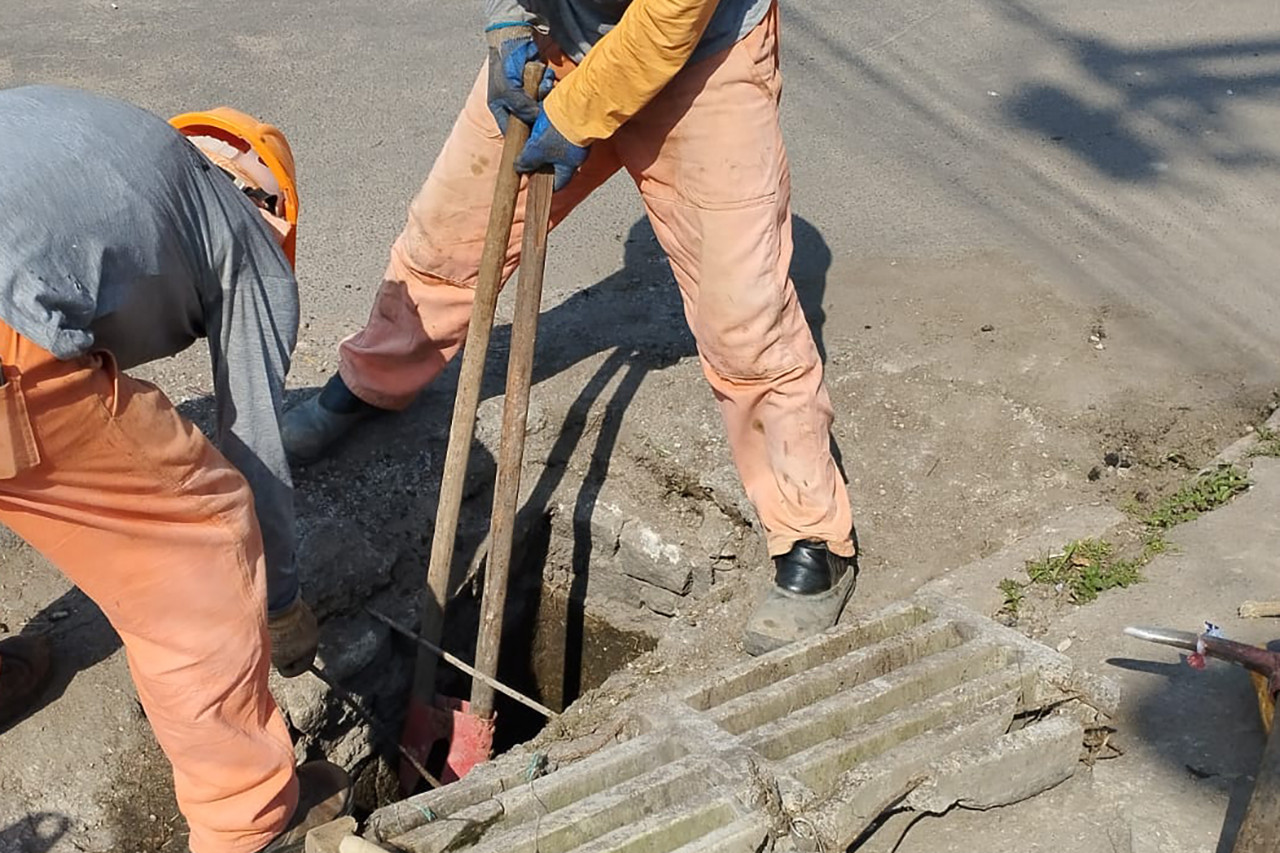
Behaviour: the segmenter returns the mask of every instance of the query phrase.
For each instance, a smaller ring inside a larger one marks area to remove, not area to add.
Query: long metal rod
[[[332,692],[369,725],[372,732],[381,740],[394,745],[401,756],[434,788],[441,788],[444,784],[428,771],[403,745],[390,729],[363,707],[353,695],[342,687],[326,672],[312,663],[307,670],[325,683]]]
[[[549,720],[558,717],[557,713],[529,697],[491,677],[480,672],[475,668],[382,613],[371,608],[365,608],[368,613],[401,635],[415,642],[422,648],[435,655],[474,679],[485,682],[495,690],[544,716]]]

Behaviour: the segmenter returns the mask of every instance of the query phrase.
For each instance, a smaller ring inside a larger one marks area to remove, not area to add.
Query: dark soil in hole
[[[514,568],[499,664],[499,679],[557,712],[563,710],[584,692],[600,686],[614,672],[656,645],[655,638],[621,630],[588,611],[577,577],[569,590],[543,584],[543,578],[551,532],[549,517],[522,542],[521,558]],[[496,706],[497,718],[494,752],[502,752],[535,736],[547,722],[539,713],[499,693]]]
[[[598,687],[614,672],[657,645],[656,637],[620,629],[588,610],[580,590],[585,584],[573,583],[571,588],[543,584],[551,532],[549,517],[533,524],[524,538],[516,544],[499,661],[498,680],[559,713],[585,692]],[[496,697],[495,756],[535,737],[547,723],[542,715],[499,693]],[[476,632],[479,620],[480,599],[476,596],[452,601],[443,637],[447,649],[465,660],[474,660]],[[445,664],[438,671],[440,693],[470,699],[471,680]],[[412,657],[417,651],[405,646],[403,653]],[[439,769],[428,760],[427,769]]]
[[[525,617],[519,630],[504,638],[500,675],[505,682],[556,711],[561,711],[585,692],[598,687],[614,672],[656,645],[656,640],[646,635],[622,631],[585,611],[584,604],[548,587],[538,597],[536,610]],[[507,697],[499,696],[497,704],[498,720],[494,751],[504,751],[535,736],[547,722],[540,714]]]

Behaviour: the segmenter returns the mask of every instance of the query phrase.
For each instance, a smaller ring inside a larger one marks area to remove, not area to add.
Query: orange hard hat
[[[284,134],[277,127],[262,122],[240,111],[225,106],[210,110],[185,113],[170,119],[170,124],[200,147],[219,166],[232,172],[240,179],[260,190],[277,197],[276,208],[272,213],[286,222],[289,230],[282,242],[283,249],[291,264],[295,263],[296,233],[299,205],[294,158]]]

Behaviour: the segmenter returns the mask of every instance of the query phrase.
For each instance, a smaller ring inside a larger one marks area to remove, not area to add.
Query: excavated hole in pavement
[[[585,600],[576,582],[569,590],[543,581],[551,537],[550,517],[537,522],[514,550],[497,679],[559,713],[586,692],[602,685],[610,675],[655,646],[658,638],[618,627],[596,613]],[[543,715],[499,693],[496,697],[495,757],[539,734],[547,723]],[[359,783],[361,812],[403,799],[393,779],[399,758],[384,749],[361,769]],[[445,648],[465,660],[474,660],[474,643],[479,621],[479,595],[463,595],[452,602],[445,628]],[[446,664],[441,664],[437,678],[441,694],[470,699],[471,679]],[[416,648],[397,642],[394,653],[411,667]],[[433,754],[425,766],[437,775],[443,755]],[[407,708],[407,691],[402,702]]]

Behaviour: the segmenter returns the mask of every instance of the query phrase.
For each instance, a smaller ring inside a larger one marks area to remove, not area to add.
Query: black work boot
[[[760,655],[791,643],[817,634],[836,624],[844,607],[856,584],[857,566],[856,557],[844,557],[831,553],[825,543],[818,541],[802,541],[794,544],[790,551],[775,558],[775,579],[773,585],[750,618],[743,638],[744,648],[749,655]]]
[[[0,730],[31,711],[48,683],[51,675],[51,646],[46,636],[16,636],[0,641]]]
[[[351,392],[338,374],[333,374],[320,393],[284,413],[281,422],[281,434],[284,448],[291,462],[298,464],[309,464],[322,458],[335,442],[366,418],[385,411],[363,401]]]
[[[304,849],[306,832],[350,814],[353,805],[352,782],[349,775],[337,765],[322,760],[305,763],[298,768],[299,798],[297,809],[284,831],[259,851],[259,853],[301,853]]]

